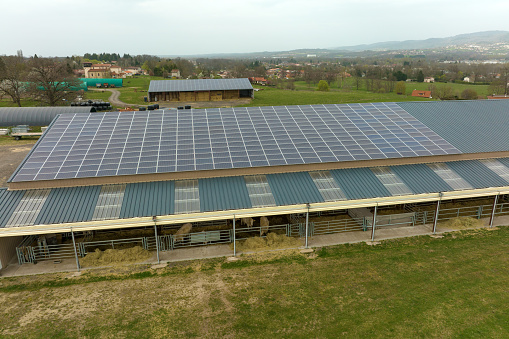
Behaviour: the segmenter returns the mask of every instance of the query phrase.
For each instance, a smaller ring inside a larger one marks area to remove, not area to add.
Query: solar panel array
[[[358,104],[208,109],[198,110],[80,114],[60,115],[10,181],[15,182],[33,180],[44,180],[190,171],[346,161],[424,156],[462,153],[394,103],[375,103],[370,104]]]
[[[240,78],[238,79],[203,79],[181,80],[151,80],[148,92],[169,92],[192,91],[226,90],[252,90],[253,88],[248,78]]]

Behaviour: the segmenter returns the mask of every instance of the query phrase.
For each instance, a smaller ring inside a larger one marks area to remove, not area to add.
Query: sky
[[[272,51],[282,51],[305,48],[329,48],[389,41],[416,40],[447,37],[459,34],[493,30],[509,30],[509,0],[447,0],[407,1],[399,0],[251,0],[89,0],[85,1],[65,0],[0,0],[2,11],[0,47],[0,55],[11,55],[22,49],[24,56],[38,55],[43,57],[82,55],[86,53],[117,53],[184,56],[189,55],[221,53],[242,53]]]

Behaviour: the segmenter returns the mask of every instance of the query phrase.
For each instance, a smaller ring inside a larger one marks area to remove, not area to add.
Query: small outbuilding
[[[254,90],[248,78],[243,78],[239,79],[203,79],[181,80],[152,80],[149,87],[148,94],[150,101],[174,101],[178,102],[205,101],[213,101],[234,100],[244,98],[254,98]]]

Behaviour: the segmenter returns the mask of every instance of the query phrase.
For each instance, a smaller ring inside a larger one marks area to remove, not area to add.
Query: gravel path
[[[129,104],[128,104],[124,102],[119,99],[121,93],[117,90],[115,89],[105,88],[103,89],[92,89],[90,90],[101,91],[107,91],[111,92],[111,94],[108,100],[112,105],[119,106],[127,107],[128,106],[137,106],[139,105]]]

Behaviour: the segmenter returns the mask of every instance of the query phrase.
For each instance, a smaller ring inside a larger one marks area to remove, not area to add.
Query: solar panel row
[[[58,118],[15,176],[12,181],[42,180],[173,172],[316,163],[423,156],[461,153],[457,149],[395,104],[387,103],[370,104],[235,108],[174,111],[74,114],[63,115]]]

